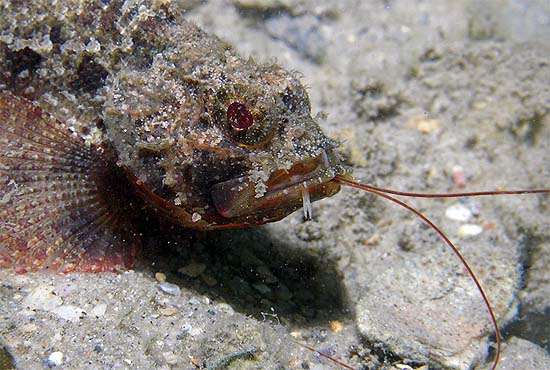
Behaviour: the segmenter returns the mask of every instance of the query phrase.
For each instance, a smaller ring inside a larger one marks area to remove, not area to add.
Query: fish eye
[[[239,146],[250,149],[258,149],[268,144],[273,136],[277,125],[276,115],[268,113],[268,109],[263,105],[254,100],[253,103],[237,96],[233,96],[225,101],[219,101],[218,109],[215,110],[215,120],[222,125],[227,136]]]
[[[232,102],[227,108],[226,116],[228,124],[236,131],[242,131],[252,127],[254,123],[254,119],[252,114],[245,104],[238,102]]]

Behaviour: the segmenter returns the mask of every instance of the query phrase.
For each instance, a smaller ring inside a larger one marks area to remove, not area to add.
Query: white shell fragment
[[[49,357],[48,358],[48,365],[51,366],[58,366],[62,364],[63,362],[63,353],[59,351],[57,351],[52,353],[51,353]]]
[[[180,288],[176,285],[171,283],[165,282],[158,284],[159,289],[165,293],[176,296],[179,296],[181,292]]]
[[[95,317],[97,318],[102,317],[105,315],[107,308],[107,304],[103,303],[100,303],[95,306],[94,306],[90,312],[90,315]]]
[[[195,212],[192,215],[192,222],[196,222],[200,221],[202,217],[199,213]]]
[[[473,215],[471,210],[463,204],[459,203],[455,203],[446,209],[445,216],[450,219],[461,222],[466,222],[471,219]]]
[[[63,305],[50,310],[61,318],[68,321],[75,322],[79,320],[83,317],[86,316],[86,312],[82,309],[78,307],[71,305]]]
[[[479,225],[475,224],[465,224],[461,226],[460,226],[457,231],[457,236],[462,239],[462,238],[466,238],[475,236],[480,234],[483,232],[483,228]]]

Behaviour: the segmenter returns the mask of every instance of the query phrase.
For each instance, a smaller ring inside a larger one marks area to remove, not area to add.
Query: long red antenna
[[[496,318],[494,312],[485,292],[475,274],[464,257],[456,247],[444,233],[441,229],[419,211],[406,203],[387,194],[409,197],[426,198],[445,198],[466,197],[481,196],[504,195],[539,194],[546,193],[550,193],[550,189],[519,190],[497,191],[470,192],[460,193],[445,193],[441,194],[431,193],[422,193],[404,192],[381,188],[356,182],[341,175],[337,175],[333,181],[349,186],[354,187],[385,198],[409,210],[420,218],[434,230],[435,230],[451,249],[460,260],[477,287],[484,301],[490,315],[494,328],[497,347],[494,361],[491,370],[495,370],[499,362],[501,351],[501,337]]]
[[[495,332],[496,345],[497,345],[495,356],[491,370],[495,370],[499,362],[501,353],[501,336],[496,317],[489,300],[475,273],[461,253],[440,228],[436,226],[433,222],[416,209],[404,202],[387,194],[412,197],[433,198],[467,197],[476,196],[501,195],[522,194],[550,193],[550,189],[524,190],[500,191],[475,192],[447,194],[430,194],[403,192],[386,189],[359,183],[338,174],[332,181],[345,185],[357,188],[382,197],[387,199],[405,208],[416,215],[437,232],[460,260],[477,287],[484,301],[490,316]]]
[[[291,342],[292,341],[301,346],[313,352],[314,352],[330,361],[344,368],[351,370],[355,370],[355,368],[351,367],[351,366],[320,351],[306,344],[291,339]]]
[[[424,198],[446,198],[469,197],[481,196],[504,195],[540,194],[546,193],[550,193],[550,189],[517,190],[507,190],[499,191],[501,190],[475,192],[453,193],[425,193],[405,192],[388,189],[357,183],[338,174],[334,180],[334,181],[346,184],[369,192],[374,191],[395,195],[407,197]],[[351,183],[358,185],[359,186],[352,185]]]

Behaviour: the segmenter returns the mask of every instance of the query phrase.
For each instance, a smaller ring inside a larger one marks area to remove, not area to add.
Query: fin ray
[[[132,267],[136,256],[141,247],[139,239],[128,216],[127,198],[116,201],[128,189],[120,190],[116,181],[120,181],[116,166],[109,163],[94,149],[73,136],[63,125],[29,101],[9,93],[0,93],[0,267],[11,267],[20,272],[48,269],[57,272],[84,271],[118,271]]]

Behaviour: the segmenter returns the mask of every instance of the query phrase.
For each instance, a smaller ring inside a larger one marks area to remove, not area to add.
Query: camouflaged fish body
[[[135,212],[133,194],[161,214],[187,227],[206,230],[220,228],[251,226],[281,219],[301,206],[304,193],[314,200],[333,195],[340,187],[329,180],[342,171],[332,141],[326,137],[311,117],[308,97],[297,77],[274,64],[262,65],[240,58],[229,45],[185,20],[180,5],[167,2],[114,1],[106,5],[99,2],[55,2],[39,1],[31,3],[1,2],[0,41],[0,265],[14,267],[21,271],[49,268],[58,271],[117,271],[131,266],[141,246],[128,215]]]

